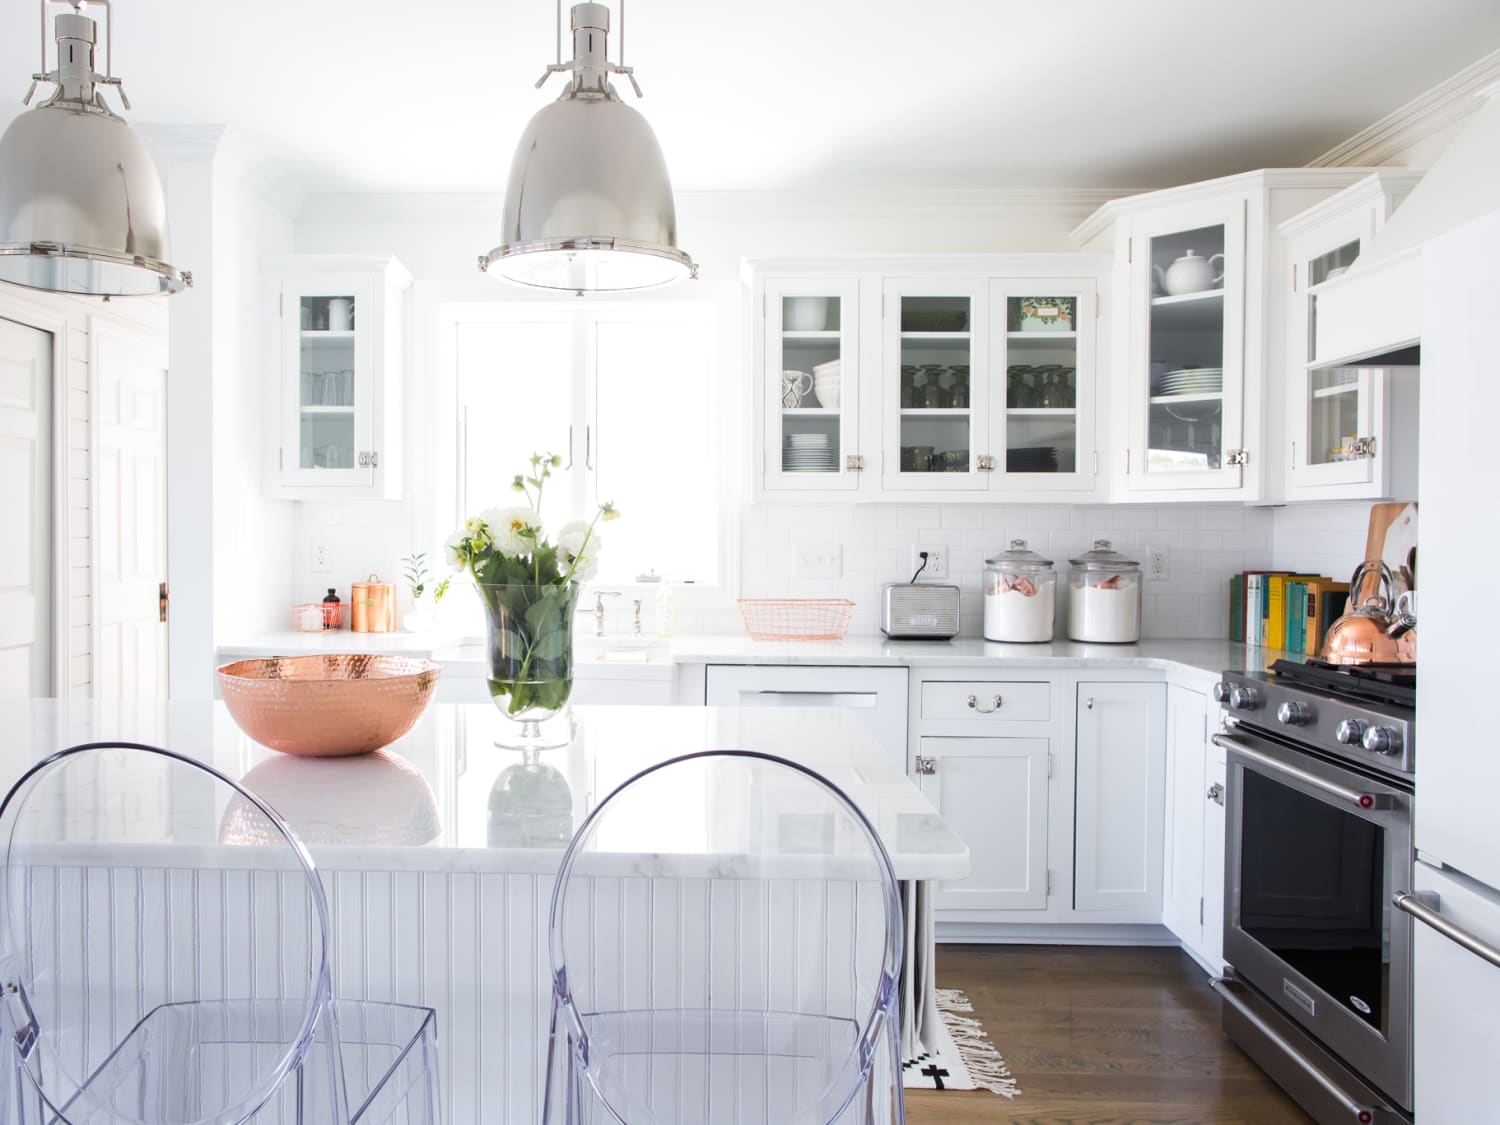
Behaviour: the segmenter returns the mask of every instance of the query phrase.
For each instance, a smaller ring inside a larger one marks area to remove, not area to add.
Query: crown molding
[[[1500,85],[1500,50],[1498,48],[1311,161],[1309,167],[1370,166],[1388,165],[1404,150],[1464,118],[1477,109],[1482,99],[1493,94]]]
[[[211,159],[217,155],[221,145],[230,132],[229,127],[223,124],[203,125],[169,125],[142,123],[131,126],[158,152],[166,159],[199,160]]]

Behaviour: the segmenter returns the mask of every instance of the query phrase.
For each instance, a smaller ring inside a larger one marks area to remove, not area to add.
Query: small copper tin
[[[353,582],[351,589],[351,614],[352,630],[356,632],[392,632],[395,628],[395,586],[391,583],[381,582],[376,574],[371,574],[366,582]]]

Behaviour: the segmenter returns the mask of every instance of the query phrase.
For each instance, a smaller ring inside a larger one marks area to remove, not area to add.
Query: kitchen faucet
[[[595,592],[596,604],[592,612],[595,620],[595,638],[601,638],[605,636],[604,624],[605,620],[604,597],[618,597],[622,595],[617,591],[610,591],[600,590]]]

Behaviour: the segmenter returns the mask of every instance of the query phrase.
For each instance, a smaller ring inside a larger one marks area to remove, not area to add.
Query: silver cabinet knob
[[[932,775],[936,773],[937,760],[933,757],[918,755],[915,759],[915,772],[921,775]]]
[[[1248,686],[1234,686],[1230,692],[1230,707],[1235,710],[1254,710],[1261,704],[1258,690]]]
[[[1313,716],[1311,708],[1305,703],[1294,701],[1289,701],[1281,704],[1278,709],[1277,714],[1278,721],[1284,725],[1297,726],[1306,725],[1311,722]]]
[[[1360,720],[1351,718],[1340,721],[1335,730],[1335,738],[1341,745],[1356,745],[1360,743],[1365,731],[1366,724]]]
[[[1229,683],[1221,681],[1215,684],[1212,689],[1212,697],[1215,702],[1222,704],[1230,700],[1232,689]]]
[[[1209,788],[1207,792],[1207,798],[1217,804],[1223,806],[1225,792],[1223,784],[1215,782]]]
[[[1368,728],[1364,733],[1362,739],[1362,744],[1365,750],[1375,753],[1390,754],[1398,752],[1400,748],[1400,735],[1394,728],[1383,726],[1377,726]]]

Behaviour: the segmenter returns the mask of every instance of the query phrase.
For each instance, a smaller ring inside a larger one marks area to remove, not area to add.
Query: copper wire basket
[[[798,599],[773,599],[739,598],[737,602],[746,630],[754,640],[803,641],[840,640],[845,636],[855,603],[851,600],[818,598]]]

